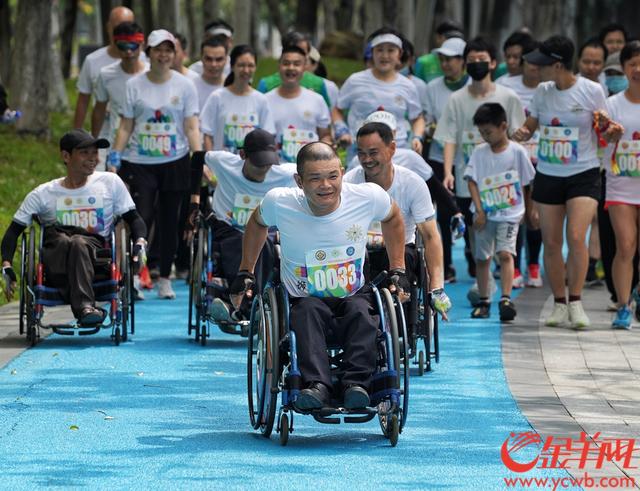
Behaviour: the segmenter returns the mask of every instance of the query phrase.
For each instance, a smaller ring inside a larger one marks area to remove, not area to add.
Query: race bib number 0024
[[[627,177],[640,177],[639,161],[640,157],[640,141],[632,140],[621,140],[618,145],[615,155],[615,164],[612,168],[612,173],[615,175]]]
[[[175,157],[177,153],[176,146],[177,131],[176,130],[176,123],[143,123],[142,127],[137,136],[138,146],[138,155],[149,157]]]
[[[552,164],[570,164],[577,163],[578,159],[578,150],[579,128],[575,127],[565,127],[541,126],[538,150],[538,160]]]
[[[99,234],[105,230],[103,206],[103,201],[101,196],[81,197],[61,197],[56,200],[56,220],[58,224],[65,226],[73,226],[82,228],[91,233]]]
[[[236,193],[234,200],[234,204],[232,212],[232,225],[243,231],[253,210],[259,205],[262,198],[254,196],[238,193]]]
[[[356,292],[361,286],[363,282],[362,261],[362,254],[356,254],[356,248],[351,245],[332,248],[312,250],[305,254],[307,281],[307,291],[310,296],[323,297],[334,297],[339,298],[346,297]]]
[[[518,172],[514,170],[488,177],[482,179],[478,186],[483,210],[488,214],[514,207],[523,203],[521,187]]]

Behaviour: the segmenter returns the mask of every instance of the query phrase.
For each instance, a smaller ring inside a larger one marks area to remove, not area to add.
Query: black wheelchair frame
[[[128,339],[128,334],[135,334],[135,318],[133,276],[132,243],[125,230],[121,230],[118,237],[115,222],[112,230],[108,247],[97,250],[96,266],[109,266],[109,279],[93,282],[96,302],[108,302],[109,310],[107,318],[99,325],[83,325],[76,321],[64,324],[42,324],[45,306],[67,305],[57,288],[46,286],[45,269],[41,260],[44,237],[44,229],[34,215],[34,223],[21,236],[21,279],[19,309],[19,318],[20,334],[26,334],[27,341],[34,347],[40,337],[40,329],[48,329],[60,335],[89,335],[98,333],[102,329],[111,329],[111,337],[116,345]],[[36,225],[40,228],[38,249],[36,257]]]

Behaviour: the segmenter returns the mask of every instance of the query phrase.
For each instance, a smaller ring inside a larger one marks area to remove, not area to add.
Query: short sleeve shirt
[[[115,218],[135,208],[134,203],[125,185],[118,175],[110,172],[94,172],[83,187],[75,189],[69,189],[62,186],[63,178],[53,180],[39,186],[28,194],[15,214],[13,220],[25,226],[29,226],[32,222],[32,216],[37,215],[41,223],[46,226],[56,224],[83,228],[89,232],[101,235],[106,238],[109,236]]]
[[[280,233],[281,249],[281,278],[291,296],[298,297],[314,296],[343,298],[355,294],[365,283],[363,270],[366,248],[368,228],[372,221],[383,220],[390,214],[392,203],[390,197],[381,187],[371,183],[357,185],[343,182],[339,208],[327,215],[317,216],[312,213],[302,190],[298,188],[276,188],[267,193],[260,206],[262,218],[266,225],[277,227]]]
[[[433,175],[433,168],[416,152],[409,149],[403,149],[397,148],[393,156],[393,164],[409,169],[421,177],[425,181],[430,180]],[[351,159],[347,168],[348,171],[361,167],[357,156]]]
[[[199,111],[201,113],[208,98],[210,94],[222,88],[224,85],[214,85],[207,82],[204,79],[201,74],[196,74],[191,79],[194,84],[195,85],[198,97]]]

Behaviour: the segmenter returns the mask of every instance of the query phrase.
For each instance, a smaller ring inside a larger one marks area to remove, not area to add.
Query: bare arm
[[[443,251],[441,237],[437,227],[436,219],[432,219],[416,225],[422,237],[425,245],[425,257],[430,280],[429,289],[432,290],[444,287]]]
[[[425,133],[425,122],[424,117],[421,115],[412,121],[412,132],[414,137],[418,137],[421,139],[414,138],[411,144],[413,150],[422,155],[422,148],[423,146],[422,139]]]
[[[212,151],[214,148],[214,143],[212,135],[204,134],[204,147],[205,151]]]
[[[97,101],[95,105],[92,112],[91,121],[91,133],[96,139],[103,125],[106,113],[107,102],[101,102]]]
[[[538,127],[538,119],[528,116],[523,126],[515,131],[512,135],[512,139],[518,142],[524,142],[529,140]]]
[[[128,118],[122,117],[120,123],[116,137],[115,142],[112,147],[114,151],[122,152],[124,149],[133,131],[134,125],[134,121],[132,118]]]
[[[443,185],[449,190],[453,191],[455,183],[455,180],[453,174],[453,168],[456,149],[456,143],[446,142],[445,141],[443,150],[444,170],[444,176]]]
[[[189,143],[190,150],[193,152],[202,150],[202,145],[200,137],[199,125],[199,121],[197,116],[189,116],[184,119],[184,128],[185,134]]]
[[[245,270],[253,273],[259,256],[266,241],[268,232],[268,226],[263,222],[260,211],[260,207],[257,207],[251,215],[246,225],[243,237],[242,254],[242,259],[238,270]]]
[[[339,108],[335,107],[332,110],[332,119],[334,126],[336,134],[336,142],[346,146],[352,145],[352,139],[344,120],[344,114]]]
[[[76,106],[73,123],[73,128],[82,128],[84,122],[91,97],[91,94],[79,93],[77,101]]]
[[[483,228],[486,223],[486,215],[482,207],[480,197],[479,190],[476,182],[472,180],[468,180],[468,186],[476,211],[474,222],[475,227],[480,230]]]
[[[330,128],[319,128],[318,126],[317,131],[318,137],[320,141],[324,142],[330,145],[332,144],[332,139],[331,132]]]
[[[381,221],[381,227],[385,245],[389,261],[389,265],[390,269],[405,269],[405,264],[404,255],[405,251],[404,236],[404,223],[400,209],[394,201],[389,215],[385,219]]]

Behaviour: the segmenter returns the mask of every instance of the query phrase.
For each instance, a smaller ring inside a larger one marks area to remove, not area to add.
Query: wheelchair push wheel
[[[189,296],[189,317],[188,334],[195,333],[195,341],[205,345],[206,343],[206,332],[205,321],[203,313],[205,296],[204,268],[205,228],[199,227],[192,243],[191,248],[191,266]]]
[[[27,341],[31,347],[36,345],[38,337],[35,298],[36,268],[36,234],[35,227],[29,227],[28,238],[24,233],[22,237],[21,271],[20,301],[19,301],[20,315],[20,334],[26,333],[26,337]]]

